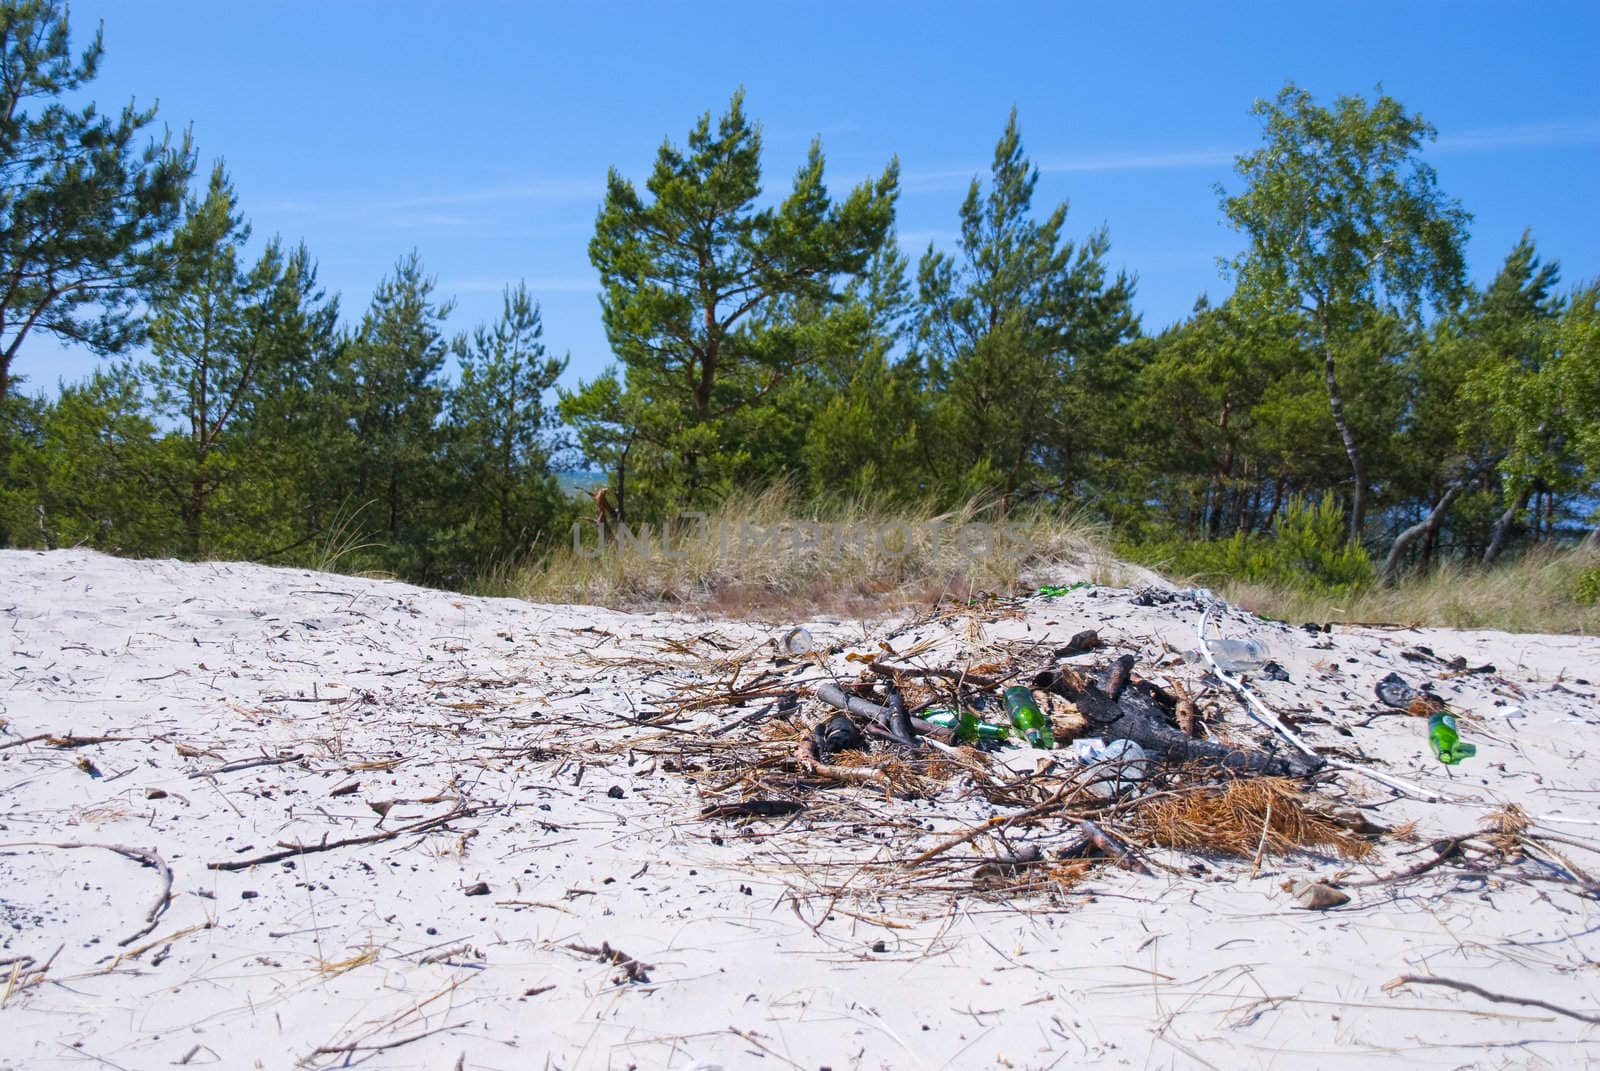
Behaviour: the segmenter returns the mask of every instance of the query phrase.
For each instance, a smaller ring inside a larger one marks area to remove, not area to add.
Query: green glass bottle
[[[1458,764],[1462,759],[1475,755],[1476,751],[1475,744],[1460,742],[1455,716],[1447,712],[1441,712],[1431,715],[1429,723],[1429,738],[1432,749],[1439,761],[1448,765]]]
[[[1029,688],[1020,686],[1006,688],[1003,694],[1012,725],[1035,748],[1052,749],[1055,745],[1049,721],[1040,710]]]
[[[964,743],[976,740],[1005,741],[1009,736],[1009,731],[1006,727],[992,724],[982,720],[970,711],[958,712],[949,708],[932,708],[922,712],[919,716],[930,723],[953,731],[956,741]]]

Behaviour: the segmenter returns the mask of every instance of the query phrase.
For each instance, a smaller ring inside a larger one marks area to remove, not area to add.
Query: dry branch
[[[1600,1024],[1600,1015],[1590,1014],[1535,998],[1520,997],[1492,992],[1471,983],[1443,977],[1411,975],[1400,975],[1383,986],[1386,991],[1403,986],[1420,984],[1440,986],[1474,994],[1495,1003],[1506,1003],[1537,1007],[1590,1024]]]
[[[474,816],[488,808],[482,807],[459,808],[444,815],[423,820],[392,830],[381,833],[293,847],[248,859],[208,863],[207,869],[225,871],[236,871],[297,856],[381,842],[416,833],[425,832],[445,825],[454,820]]]
[[[852,767],[824,763],[817,756],[812,738],[808,736],[800,738],[796,748],[795,760],[802,769],[815,775],[853,783],[882,783],[885,779],[883,772],[872,767]]]

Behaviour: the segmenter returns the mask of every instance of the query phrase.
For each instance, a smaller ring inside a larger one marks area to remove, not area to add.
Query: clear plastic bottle
[[[787,656],[803,656],[811,654],[817,650],[814,638],[808,630],[802,627],[796,627],[787,632],[779,641],[778,645],[780,653]]]
[[[1254,639],[1217,639],[1206,639],[1206,646],[1219,670],[1231,674],[1260,671],[1270,660],[1270,653],[1264,644]]]

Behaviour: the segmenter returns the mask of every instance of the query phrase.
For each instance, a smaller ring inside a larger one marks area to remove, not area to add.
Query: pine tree
[[[136,307],[142,287],[160,274],[150,252],[176,221],[195,162],[187,136],[176,146],[167,137],[140,147],[135,143],[155,118],[155,108],[140,110],[130,104],[115,116],[103,116],[92,103],[70,108],[62,98],[82,91],[94,78],[104,51],[100,32],[78,56],[70,48],[67,7],[53,0],[0,0],[0,399],[10,391],[12,363],[28,337],[38,331],[106,353],[118,353],[140,337],[144,325]]]
[[[945,482],[962,493],[993,489],[1010,496],[1027,486],[1046,482],[1059,492],[1071,479],[1075,453],[1085,447],[1073,433],[1074,376],[1083,360],[1108,351],[1138,331],[1131,305],[1133,281],[1123,274],[1108,279],[1109,236],[1103,228],[1092,232],[1080,247],[1062,236],[1069,206],[1063,201],[1043,221],[1032,218],[1032,202],[1039,175],[1024,155],[1014,108],[995,150],[987,193],[975,176],[961,207],[960,260],[928,248],[919,266],[916,344],[930,388],[939,395],[931,434],[940,448],[933,460]]]
[[[250,275],[237,262],[251,230],[238,212],[234,190],[220,161],[213,167],[205,195],[189,199],[183,220],[165,254],[171,273],[151,290],[149,335],[152,358],[140,367],[156,415],[178,428],[163,441],[150,475],[180,518],[185,553],[196,558],[207,550],[206,519],[216,490],[238,475],[238,459],[226,448],[235,419],[254,391],[262,360],[259,336],[250,321],[248,310],[272,284],[270,259]]]
[[[506,288],[500,320],[457,338],[453,347],[461,366],[460,382],[449,394],[450,471],[458,485],[452,496],[455,527],[459,558],[480,566],[524,553],[559,513],[562,496],[548,468],[555,415],[545,407],[544,397],[567,367],[567,358],[547,357],[539,306],[530,296],[525,284]]]
[[[786,197],[774,208],[761,208],[761,134],[744,113],[741,92],[714,126],[709,112],[690,131],[685,150],[663,143],[646,186],[648,199],[613,169],[589,251],[603,285],[602,309],[607,335],[622,368],[563,397],[563,413],[579,425],[580,440],[627,464],[629,489],[618,472],[618,499],[645,497],[651,509],[691,505],[727,491],[751,456],[740,448],[732,417],[748,422],[756,408],[769,405],[786,380],[816,360],[815,322],[798,323],[780,311],[802,301],[824,310],[843,301],[838,282],[862,273],[892,222],[898,165],[834,203],[826,190],[821,144],[814,142]]]
[[[362,524],[388,545],[388,563],[407,576],[420,577],[428,567],[428,548],[439,486],[445,387],[442,370],[449,348],[442,329],[453,304],[435,299],[436,280],[424,272],[419,256],[414,252],[398,261],[392,274],[379,283],[370,306],[351,340],[337,386],[348,408],[352,439],[347,463],[350,493],[364,511]]]

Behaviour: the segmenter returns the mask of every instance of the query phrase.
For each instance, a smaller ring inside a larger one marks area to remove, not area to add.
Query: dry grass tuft
[[[358,953],[344,959],[334,961],[320,960],[316,969],[323,977],[332,978],[377,961],[379,953],[375,946],[369,946]]]
[[[1489,828],[1502,835],[1513,836],[1526,832],[1529,826],[1528,814],[1518,804],[1508,804],[1489,815]]]
[[[1337,596],[1258,583],[1221,581],[1213,584],[1220,593],[1244,609],[1291,622],[1387,623],[1530,633],[1600,634],[1600,601],[1589,596],[1596,576],[1600,576],[1600,552],[1583,548],[1537,550],[1488,570],[1451,562],[1425,574],[1413,574],[1387,590],[1375,585],[1351,594]]]
[[[1282,856],[1297,848],[1325,848],[1346,859],[1362,859],[1374,849],[1373,843],[1355,835],[1332,820],[1307,810],[1293,780],[1277,778],[1253,778],[1151,799],[1139,807],[1131,826],[1142,829],[1152,843],[1174,849],[1251,858],[1261,849]]]
[[[1003,513],[995,503],[976,498],[957,510],[908,509],[890,513],[867,501],[830,505],[805,500],[782,484],[766,491],[733,497],[702,520],[684,518],[670,525],[664,542],[660,524],[632,526],[631,539],[598,541],[593,527],[582,529],[582,551],[567,541],[539,561],[493,583],[508,592],[538,602],[599,604],[613,607],[688,606],[749,620],[783,621],[823,614],[868,619],[910,609],[925,609],[947,599],[965,600],[1011,591],[1037,574],[1107,583],[1133,575],[1104,548],[1103,532],[1074,514],[1058,510]]]

